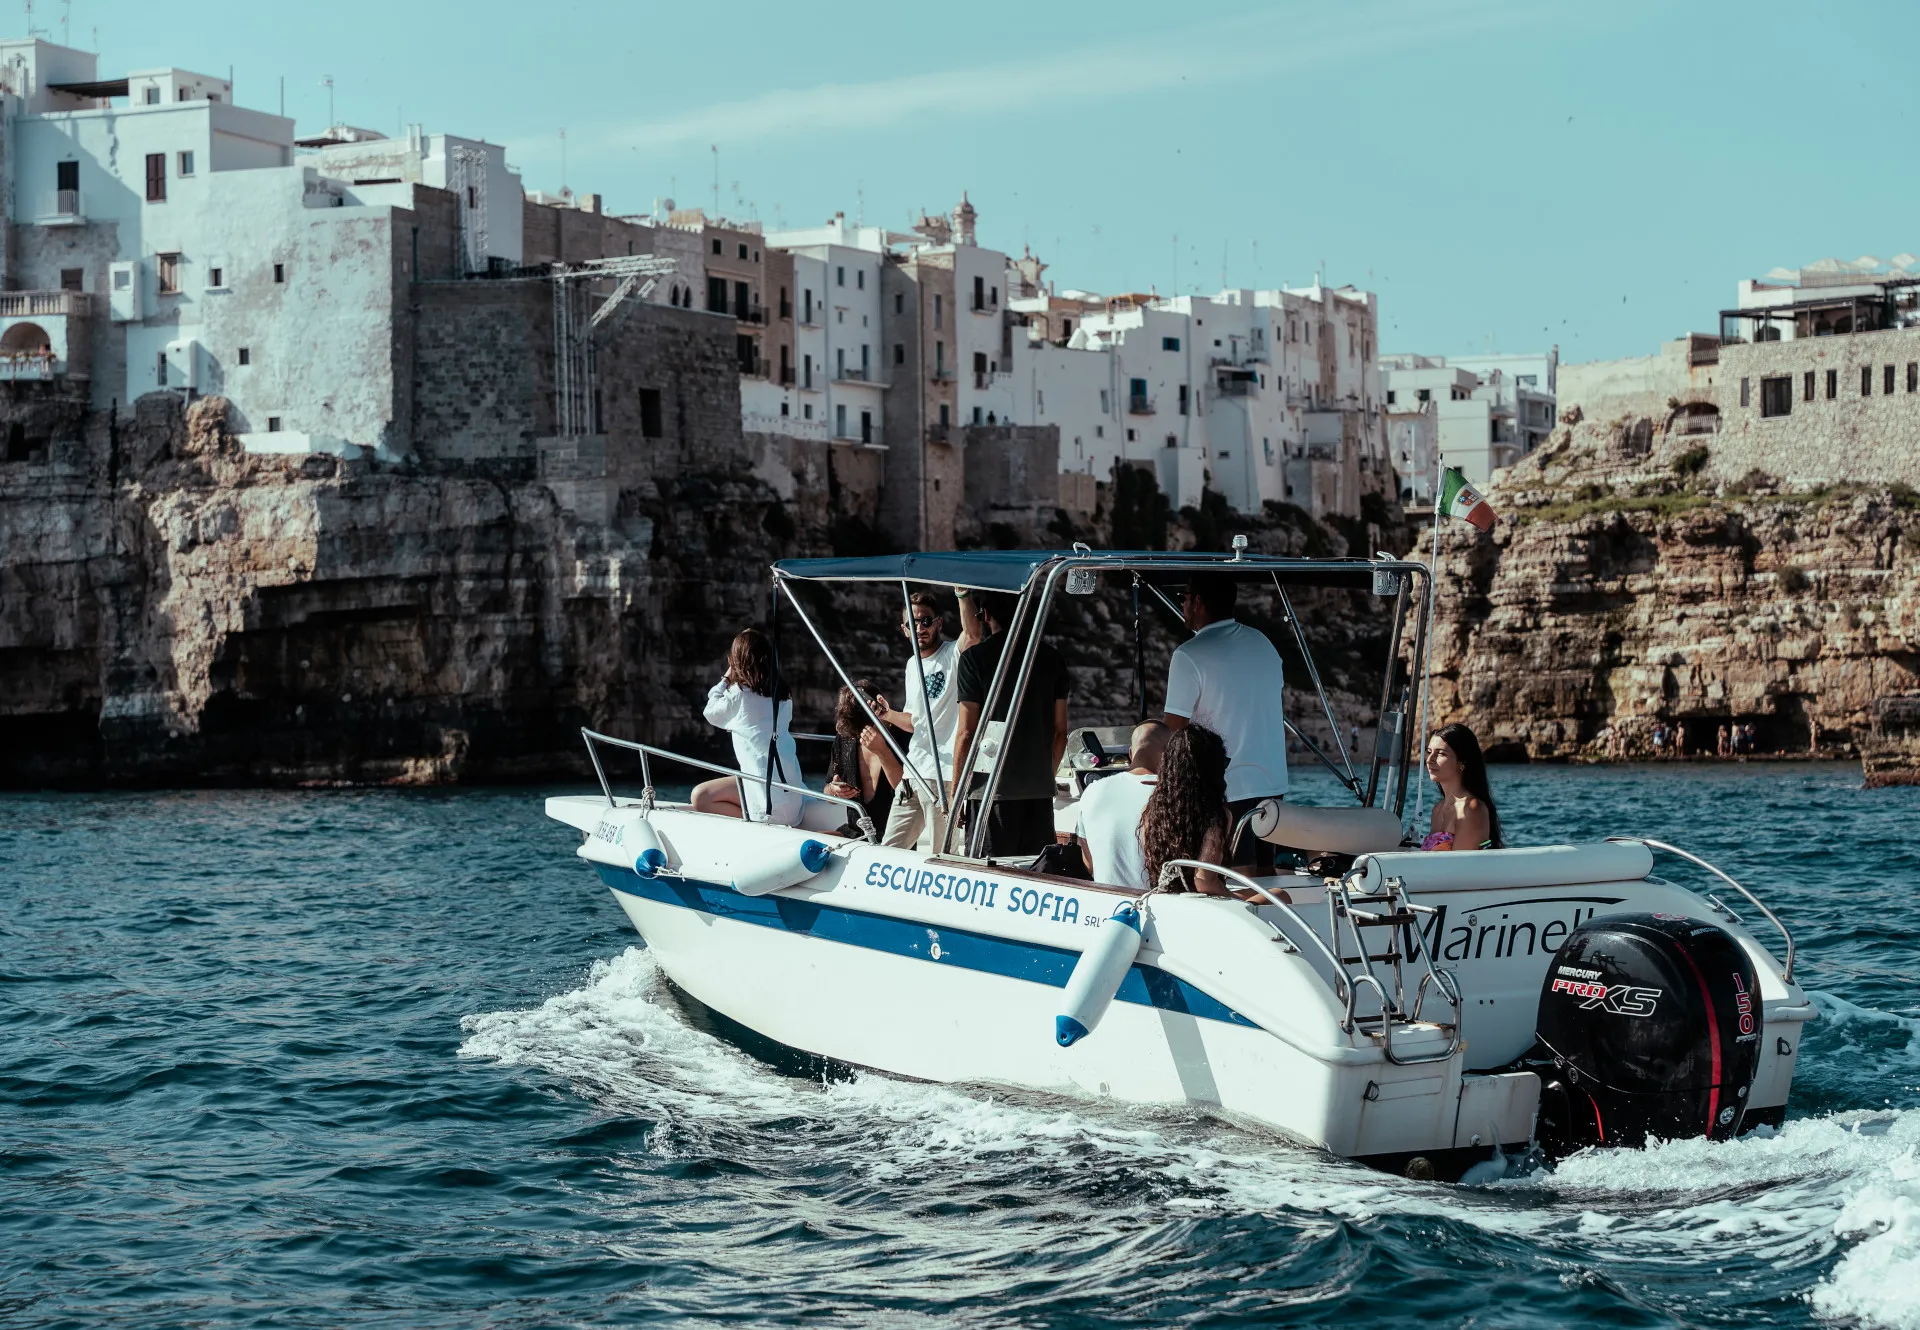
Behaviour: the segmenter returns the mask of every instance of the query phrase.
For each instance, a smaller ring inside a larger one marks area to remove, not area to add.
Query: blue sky
[[[1920,174],[1912,168],[1918,94],[1908,59],[1920,9],[1906,3],[1554,3],[1550,0],[1367,0],[1314,4],[993,3],[875,6],[728,2],[329,0],[326,5],[190,0],[159,16],[149,1],[71,0],[69,28],[76,45],[99,45],[103,74],[168,63],[235,76],[240,103],[289,111],[307,133],[326,122],[325,74],[333,76],[339,120],[393,132],[402,120],[506,143],[529,188],[556,189],[565,181],[623,211],[647,211],[658,196],[711,206],[717,145],[722,210],[795,226],[845,212],[900,227],[921,207],[946,209],[965,187],[982,216],[981,241],[1017,253],[1030,243],[1061,288],[1196,290],[1309,281],[1316,271],[1381,293],[1384,349],[1461,353],[1560,345],[1565,361],[1640,354],[1689,329],[1712,330],[1738,279],[1824,257],[1920,251]],[[37,0],[34,22],[59,39],[62,0]]]

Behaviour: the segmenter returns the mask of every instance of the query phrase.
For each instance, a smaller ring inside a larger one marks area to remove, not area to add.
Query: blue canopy
[[[801,581],[910,581],[990,591],[1023,592],[1037,571],[1050,562],[1070,560],[1074,563],[1188,572],[1200,567],[1256,574],[1279,573],[1283,582],[1366,586],[1375,567],[1425,569],[1398,561],[1287,558],[1248,554],[1237,560],[1230,554],[1214,552],[1117,551],[1055,550],[982,550],[919,552],[880,556],[783,560],[772,565],[777,575]]]

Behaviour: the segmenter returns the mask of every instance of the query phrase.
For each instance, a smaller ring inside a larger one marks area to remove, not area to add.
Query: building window
[[[219,267],[211,267],[208,271],[208,288],[213,289],[224,288],[224,270]]]
[[[810,421],[814,419],[814,406],[810,402],[803,405],[803,419]]]
[[[950,406],[946,403],[940,403],[938,416],[940,426],[945,427],[951,425],[950,414]]]
[[[1431,390],[1423,388],[1416,391],[1417,402],[1425,403],[1431,401]]]
[[[711,241],[711,253],[715,256],[721,256],[723,252],[722,242],[717,237]]]
[[[943,311],[943,295],[935,294],[933,298],[933,326],[937,331],[942,327]]]
[[[242,366],[246,366],[250,365],[250,348],[242,347],[238,349],[238,364]]]
[[[1780,376],[1761,379],[1761,413],[1763,417],[1777,417],[1791,414],[1792,384],[1790,376]]]
[[[1136,431],[1130,428],[1126,432],[1126,440],[1130,442],[1136,441]]]
[[[835,438],[848,438],[847,423],[847,407],[843,403],[835,406]]]
[[[860,417],[860,441],[864,444],[872,444],[872,416],[870,411],[862,410]]]
[[[1838,391],[1838,372],[1834,369],[1828,369],[1825,376],[1825,397],[1828,401],[1837,399]]]
[[[1162,351],[1177,352],[1181,349],[1180,339],[1176,337],[1162,337]]]
[[[1169,433],[1166,437],[1166,442],[1165,446],[1170,449],[1176,449],[1178,446],[1178,440],[1177,435]]]
[[[984,413],[983,408],[979,406],[972,407],[972,423],[977,426],[984,424]]]
[[[156,86],[149,86],[144,89],[144,103],[148,105],[156,105],[161,103],[161,90]]]
[[[945,372],[944,342],[936,341],[935,375],[940,378]]]
[[[1872,366],[1862,366],[1860,374],[1860,394],[1863,398],[1872,395]]]
[[[841,287],[845,286],[845,266],[836,266],[836,284]]]
[[[285,280],[285,264],[276,262],[273,266],[273,280],[275,284],[284,284]]]
[[[856,272],[856,283],[857,289],[864,290],[864,270],[860,270]]]
[[[1888,364],[1884,367],[1883,384],[1883,394],[1892,395],[1895,391],[1896,370],[1894,364]]]
[[[1906,389],[1909,394],[1920,390],[1920,362],[1908,362],[1906,366]]]
[[[478,208],[477,195],[477,186],[466,186],[466,205],[469,210],[474,210]]]
[[[181,177],[190,177],[194,175],[195,167],[194,153],[190,151],[179,151],[177,155],[177,175]]]
[[[146,201],[151,202],[166,201],[166,173],[165,168],[166,156],[163,152],[146,155]]]
[[[157,255],[158,289],[160,294],[177,294],[179,290],[178,277],[179,253],[162,253]]]
[[[1743,377],[1740,381],[1740,405],[1743,409],[1751,406],[1750,380]]]
[[[895,311],[897,315],[904,313],[904,294],[896,291],[895,306]]]
[[[976,275],[973,279],[972,304],[972,309],[976,311],[984,311],[986,307],[984,284],[984,278]]]
[[[1110,414],[1110,406],[1109,391],[1102,388],[1099,392],[1099,408],[1102,414]]]
[[[861,347],[861,372],[863,379],[870,374],[870,345],[863,343]]]
[[[662,391],[652,388],[641,388],[639,392],[641,424],[641,433],[644,438],[655,439],[663,437]]]
[[[725,313],[727,309],[727,283],[725,278],[710,276],[707,280],[707,312]]]
[[[893,349],[893,363],[896,365],[904,365],[904,344],[900,343],[895,343]]]
[[[282,418],[278,416],[269,416],[267,420],[267,432],[272,433],[277,433],[282,431]]]
[[[166,355],[163,350],[157,356],[156,382],[158,386],[165,387],[167,383],[167,362]]]
[[[1808,371],[1804,373],[1803,386],[1803,401],[1810,402],[1814,400],[1816,395],[1816,376],[1814,371]]]
[[[844,380],[846,376],[845,348],[836,348],[835,377]]]
[[[79,292],[85,289],[84,282],[85,272],[84,268],[62,268],[60,276],[60,289],[64,291]]]
[[[1390,406],[1395,404],[1396,400],[1396,394],[1395,390],[1388,390],[1386,394],[1386,404]]]
[[[734,281],[733,286],[733,311],[736,318],[742,320],[749,319],[751,311],[749,284],[743,281]]]
[[[747,260],[749,256],[748,247],[745,243],[738,244],[738,258],[741,260]]]
[[[1189,388],[1185,383],[1177,386],[1177,409],[1179,414],[1184,415],[1188,414]]]

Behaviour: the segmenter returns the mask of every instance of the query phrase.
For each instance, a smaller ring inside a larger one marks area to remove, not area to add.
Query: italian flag
[[[1458,468],[1446,468],[1439,509],[1443,515],[1460,518],[1482,531],[1490,531],[1497,515],[1479,492],[1473,488]]]

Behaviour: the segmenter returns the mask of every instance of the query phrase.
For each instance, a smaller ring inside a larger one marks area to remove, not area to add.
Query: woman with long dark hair
[[[845,687],[841,688],[834,716],[835,737],[826,794],[859,801],[877,828],[885,828],[902,772],[901,763],[859,702],[863,696],[876,715],[887,714],[887,702],[875,692],[870,679],[855,680],[860,697]],[[850,835],[859,834],[857,821],[850,816],[842,831]]]
[[[1420,847],[1424,850],[1492,849],[1505,848],[1497,810],[1490,788],[1485,760],[1476,736],[1467,726],[1455,723],[1441,727],[1429,740],[1425,760],[1426,770],[1440,791],[1430,822],[1430,831]]]
[[[705,719],[732,734],[736,765],[749,779],[722,777],[700,783],[693,789],[692,804],[695,811],[788,825],[798,824],[803,797],[793,790],[771,788],[764,777],[769,765],[769,747],[773,748],[772,779],[798,788],[802,783],[795,745],[789,730],[793,702],[783,681],[777,703],[772,696],[774,665],[771,641],[759,629],[750,627],[737,635],[730,646],[726,674],[711,688],[704,710]]]
[[[1228,757],[1221,736],[1201,726],[1189,725],[1174,732],[1167,742],[1156,785],[1139,824],[1149,884],[1158,884],[1164,863],[1188,858],[1218,864],[1224,861],[1230,829],[1226,780]],[[1182,868],[1168,891],[1197,890],[1206,894],[1228,894],[1219,875]]]

